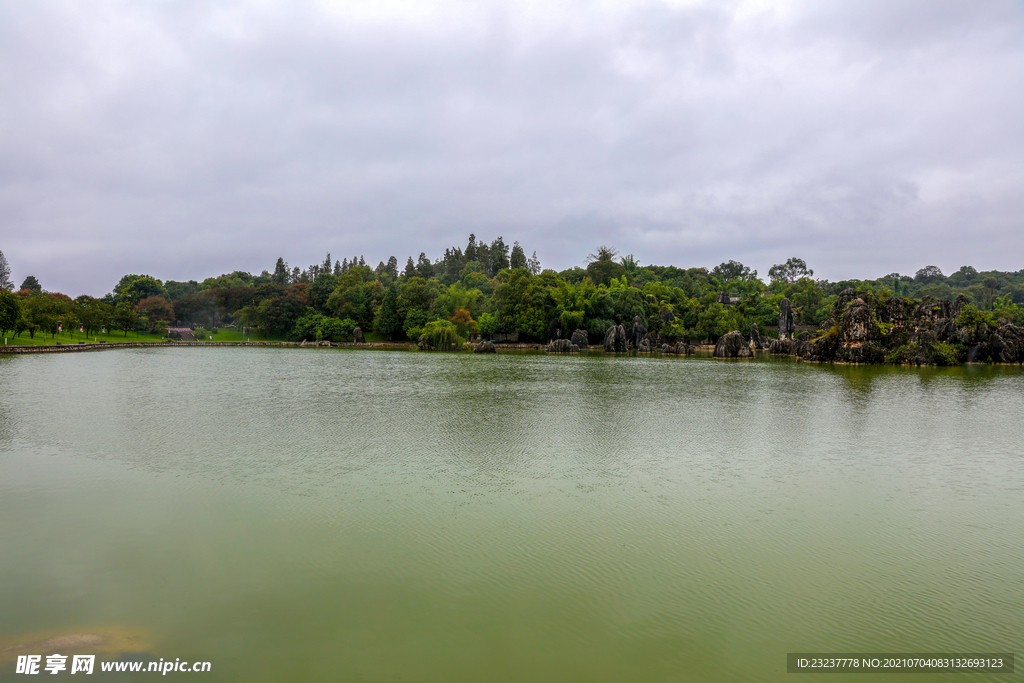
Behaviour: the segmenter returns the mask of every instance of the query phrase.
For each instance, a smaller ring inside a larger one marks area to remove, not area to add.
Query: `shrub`
[[[980,310],[970,304],[964,306],[960,314],[955,321],[958,326],[963,326],[976,327],[979,323],[984,323],[992,327],[996,327],[995,321],[991,315]]]
[[[436,320],[428,323],[423,327],[419,341],[421,348],[430,347],[436,350],[451,350],[460,348],[465,342],[464,338],[459,335],[455,326],[449,320]]]
[[[960,358],[960,351],[957,347],[944,343],[936,342],[931,345],[935,364],[941,366],[946,366],[959,365],[961,361]]]
[[[917,352],[917,343],[909,343],[898,347],[886,356],[886,363],[893,364],[902,364],[908,361],[911,356]]]

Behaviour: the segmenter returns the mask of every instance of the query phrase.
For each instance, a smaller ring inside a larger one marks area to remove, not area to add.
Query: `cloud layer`
[[[468,234],[517,240],[556,270],[578,264],[598,243],[612,244],[644,263],[710,266],[734,258],[760,270],[796,254],[829,280],[913,271],[927,264],[1018,270],[1024,250],[1024,5],[1018,2],[969,3],[938,0],[802,2],[427,3],[57,2],[0,2],[0,244],[18,280],[32,273],[51,291],[106,293],[125,272],[144,272],[166,279],[200,279],[238,268],[259,272],[281,256],[296,266],[362,253],[371,262],[463,245]]]

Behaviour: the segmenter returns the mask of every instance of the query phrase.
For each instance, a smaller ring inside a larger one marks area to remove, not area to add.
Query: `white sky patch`
[[[832,280],[915,270],[928,264],[1019,270],[1024,169],[1024,43],[1024,4],[1007,0],[978,4],[947,0],[796,2],[296,2],[133,3],[115,0],[81,4],[42,0],[0,6],[0,242],[18,281],[35,274],[47,289],[102,295],[126,272],[200,279],[238,268],[258,272],[282,257],[302,268],[330,253],[376,261],[463,246],[470,231],[483,239],[517,240],[547,267],[570,268],[603,242],[645,262],[708,267],[735,258],[765,274],[772,264],[799,255],[821,276]],[[963,239],[967,228],[984,237]]]

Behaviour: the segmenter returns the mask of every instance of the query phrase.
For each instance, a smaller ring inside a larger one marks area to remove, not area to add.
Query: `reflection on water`
[[[211,680],[621,681],[782,680],[788,651],[1007,651],[1024,627],[1021,436],[1019,368],[980,367],[919,369],[651,357],[432,354],[324,349],[138,349],[99,354],[22,357],[0,365],[0,640],[23,642],[34,633],[88,633],[102,625],[149,632],[154,656],[213,661]]]

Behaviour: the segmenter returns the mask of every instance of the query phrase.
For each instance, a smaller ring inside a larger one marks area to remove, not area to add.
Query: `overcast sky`
[[[828,280],[912,272],[932,263],[948,274],[966,263],[981,269],[1024,269],[1024,0],[810,0],[806,2],[350,2],[0,0],[0,248],[11,265],[16,286],[31,273],[51,292],[105,294],[126,273],[146,273],[162,279],[199,280],[234,270],[271,270],[278,256],[299,267],[362,253],[372,266],[391,255],[439,257],[447,245],[464,246],[468,235],[519,242],[547,268],[578,266],[601,243],[646,263],[710,267],[732,258],[760,271],[795,255]]]

